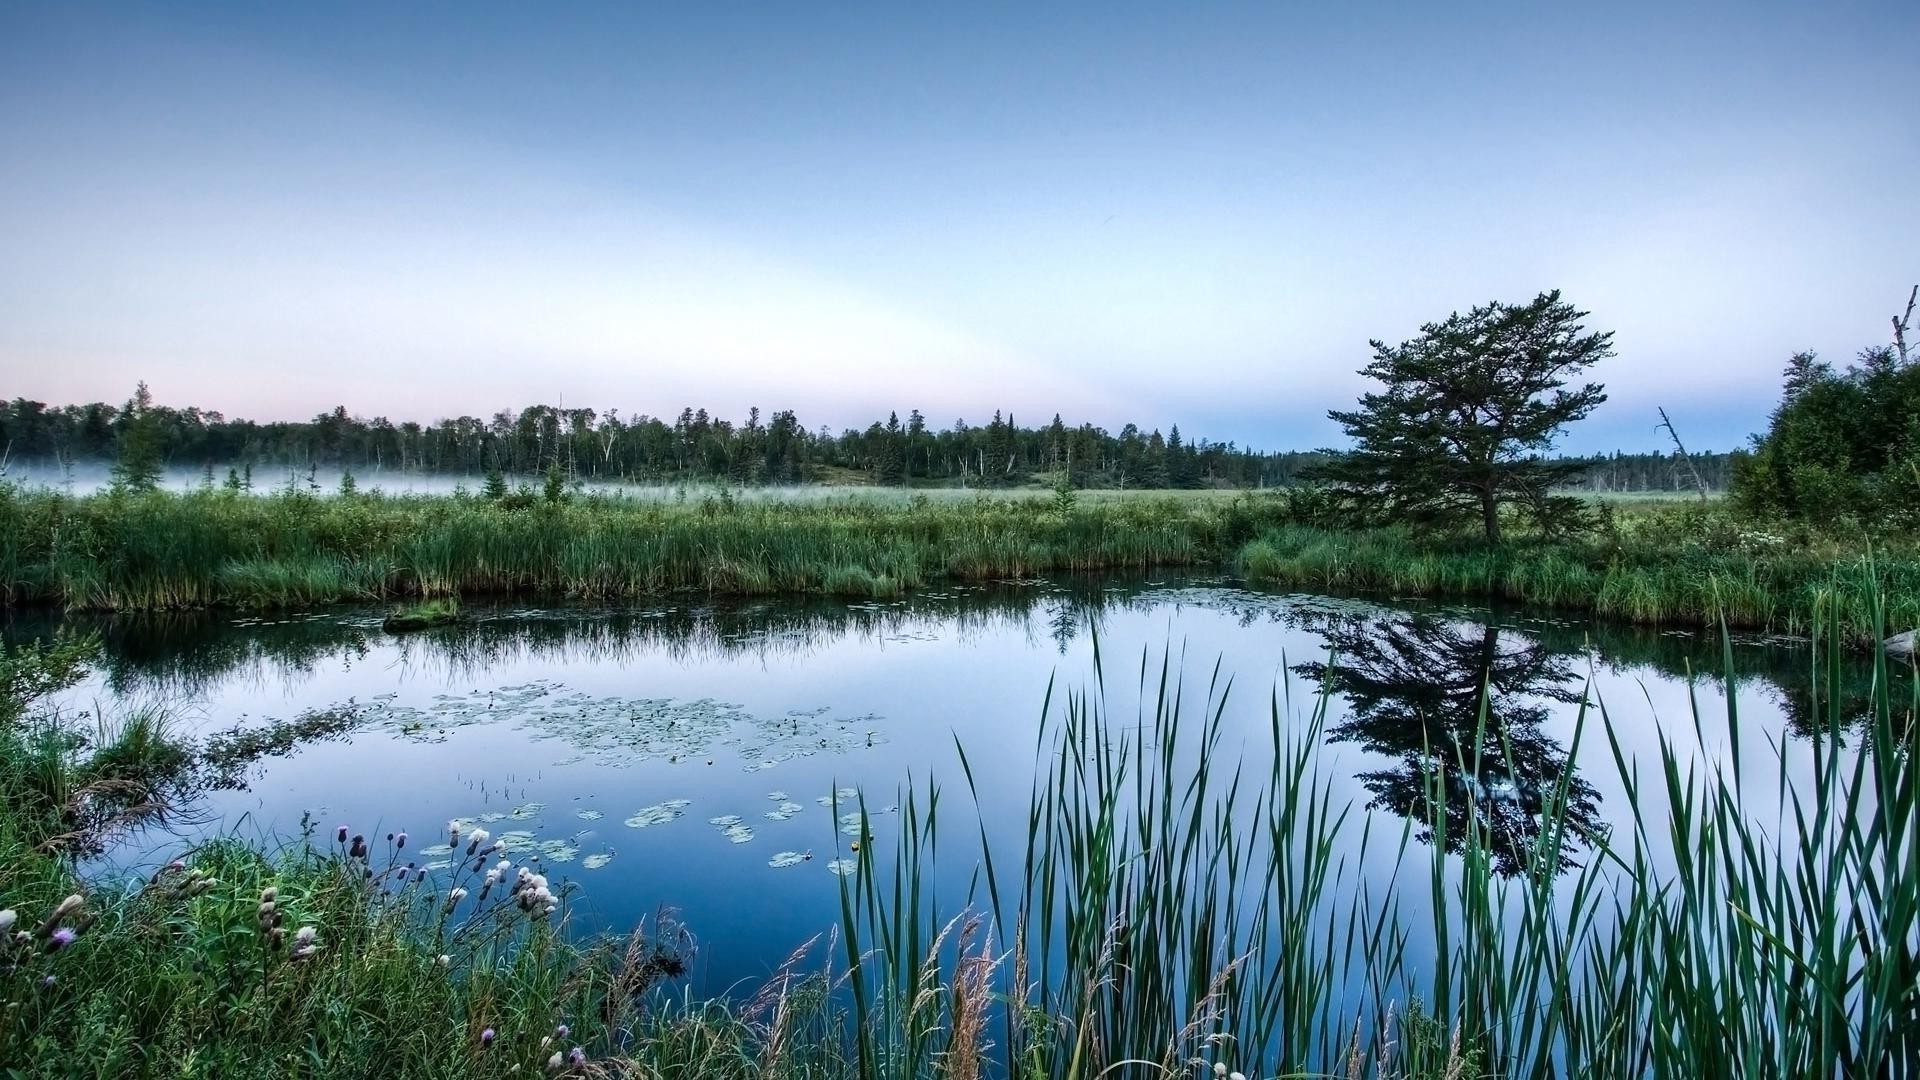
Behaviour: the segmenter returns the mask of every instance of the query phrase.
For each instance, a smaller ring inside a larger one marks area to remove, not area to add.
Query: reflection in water
[[[1422,839],[1432,841],[1435,794],[1444,806],[1445,843],[1450,852],[1464,847],[1470,827],[1483,840],[1499,874],[1511,875],[1532,867],[1536,857],[1550,859],[1556,872],[1573,864],[1568,846],[1599,831],[1597,792],[1573,770],[1568,750],[1542,730],[1555,704],[1574,705],[1585,695],[1568,653],[1556,654],[1540,641],[1487,625],[1464,624],[1435,616],[1391,614],[1337,620],[1322,630],[1334,662],[1297,664],[1294,670],[1342,695],[1352,713],[1329,729],[1328,740],[1354,742],[1397,763],[1358,774],[1376,807],[1409,817],[1422,826]],[[1568,836],[1550,852],[1543,851],[1542,823],[1550,800],[1564,799]]]
[[[75,631],[100,633],[102,680],[114,694],[190,697],[249,682],[282,684],[316,710],[262,729],[252,721],[228,731],[230,784],[250,762],[310,744],[308,730],[346,739],[371,729],[415,741],[486,720],[511,719],[527,738],[572,744],[552,765],[707,762],[718,744],[738,749],[750,767],[872,749],[889,741],[888,731],[862,707],[793,713],[794,700],[755,713],[704,697],[735,694],[731,682],[702,685],[683,702],[602,689],[577,701],[558,686],[505,710],[497,694],[534,685],[475,691],[530,663],[563,672],[659,663],[786,669],[819,658],[829,664],[937,640],[948,666],[966,665],[972,651],[944,646],[1012,639],[1034,653],[1065,655],[1094,627],[1171,625],[1171,612],[1202,609],[1236,641],[1259,642],[1258,627],[1313,632],[1338,657],[1330,674],[1324,664],[1295,665],[1294,672],[1329,683],[1351,715],[1335,715],[1328,736],[1376,755],[1357,776],[1375,807],[1426,823],[1433,782],[1444,783],[1447,847],[1457,851],[1470,824],[1486,838],[1497,870],[1508,875],[1534,866],[1543,811],[1563,788],[1570,836],[1548,857],[1563,869],[1601,828],[1599,797],[1548,723],[1575,712],[1587,671],[1718,679],[1723,651],[1716,635],[1666,632],[1509,612],[1249,592],[1214,580],[1101,576],[925,589],[897,602],[847,603],[820,598],[726,602],[685,595],[631,608],[470,606],[463,622],[396,639],[380,632],[380,610],[342,609],[304,615],[255,617],[216,613],[68,621],[18,614],[0,632],[9,639]],[[1811,665],[1806,644],[1747,639],[1734,642],[1735,669],[1777,701],[1784,730],[1802,736],[1836,721],[1850,727],[1868,715],[1873,670],[1857,656]],[[393,686],[425,673],[458,692],[409,704],[390,701]],[[898,694],[878,672],[863,682],[887,713],[914,708],[913,686]],[[944,743],[923,731],[901,730],[907,750]],[[724,719],[730,735],[697,739]],[[307,690],[309,677],[336,688]],[[351,732],[329,718],[352,717]]]

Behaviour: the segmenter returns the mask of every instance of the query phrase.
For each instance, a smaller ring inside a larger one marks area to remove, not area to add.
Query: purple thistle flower
[[[349,828],[347,824],[343,823],[338,825],[336,835],[337,842],[343,844],[347,842],[349,833]]]
[[[561,1024],[556,1027],[555,1032],[556,1036],[561,1039],[566,1039],[570,1033],[570,1028],[565,1024]]]
[[[483,1030],[480,1036],[480,1042],[483,1048],[490,1047],[496,1036],[496,1031],[490,1027]]]
[[[568,1056],[569,1063],[574,1067],[577,1068],[585,1065],[587,1058],[582,1048],[577,1046],[572,1048]]]
[[[400,849],[404,849],[407,839],[407,834],[403,831],[398,833],[395,841],[396,850]]]
[[[55,952],[72,944],[77,936],[73,929],[65,927],[61,927],[56,929],[50,934],[46,948],[49,953]]]

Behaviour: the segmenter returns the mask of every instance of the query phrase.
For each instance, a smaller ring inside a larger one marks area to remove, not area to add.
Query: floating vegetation
[[[691,805],[691,800],[677,799],[642,808],[624,822],[628,827],[642,828],[669,823],[683,815],[687,806]]]
[[[789,820],[804,810],[804,806],[798,803],[787,801],[779,804],[776,808],[765,813],[765,817],[770,820],[779,821]]]
[[[479,822],[490,824],[505,819],[507,815],[504,813],[496,811],[490,811],[485,813],[480,814],[478,818]]]
[[[460,694],[440,693],[423,705],[402,704],[385,695],[358,707],[358,723],[422,741],[443,741],[452,730],[480,724],[513,723],[537,739],[564,742],[578,751],[569,761],[604,766],[625,766],[652,761],[709,760],[721,749],[736,750],[747,772],[760,771],[799,757],[850,752],[881,741],[875,729],[882,719],[876,715],[834,716],[827,707],[759,717],[740,706],[707,698],[688,700],[598,696],[570,690],[558,682],[538,681]]]
[[[826,865],[829,870],[838,876],[849,876],[855,873],[858,868],[857,860],[849,858],[839,858],[829,861]]]
[[[602,819],[604,816],[603,812],[595,809],[583,809],[576,812],[576,817],[588,821],[594,821]]]
[[[792,797],[785,791],[776,790],[768,793],[767,797],[770,801],[781,802],[787,801]]]
[[[719,828],[723,835],[732,843],[739,844],[750,842],[754,836],[752,828],[746,825],[738,815],[722,815],[709,819],[709,823]]]
[[[470,816],[458,817],[450,819],[449,826],[453,828],[457,828],[461,833],[465,833],[471,830],[476,824],[478,819]]]
[[[442,843],[422,848],[420,853],[424,856],[434,857],[450,855],[454,849],[448,844]]]
[[[769,866],[775,868],[784,868],[794,866],[807,860],[809,856],[801,852],[789,851],[782,851],[772,856],[768,862]]]
[[[535,841],[534,835],[531,831],[523,830],[514,830],[500,833],[497,838],[504,843],[504,850],[509,851],[523,850],[533,845]]]
[[[857,799],[859,795],[858,788],[844,787],[836,790],[833,794],[819,797],[815,800],[821,806],[831,808],[838,803]]]
[[[585,869],[594,870],[600,869],[612,861],[613,853],[597,853],[586,857],[582,860],[582,864]]]
[[[570,862],[578,858],[579,850],[577,843],[570,839],[556,839],[539,842],[537,850],[542,860],[549,862]]]
[[[544,804],[539,802],[529,802],[512,810],[509,815],[516,820],[529,820],[538,816],[545,808]]]

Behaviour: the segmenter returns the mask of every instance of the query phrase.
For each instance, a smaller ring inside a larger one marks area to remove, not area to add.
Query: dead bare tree
[[[1709,499],[1709,488],[1688,453],[1663,407],[1659,407],[1658,411],[1661,418],[1660,426],[1666,429],[1675,446],[1679,456],[1685,464],[1694,481],[1703,500]]]
[[[1903,315],[1893,317],[1892,323],[1896,348],[1900,362],[1904,366],[1908,360],[1908,348],[1905,335],[1910,328],[1910,323],[1916,304],[1916,300],[1920,300],[1920,285],[1916,285],[1912,290]]]

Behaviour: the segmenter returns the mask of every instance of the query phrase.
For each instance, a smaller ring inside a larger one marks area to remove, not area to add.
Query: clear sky
[[[161,401],[265,418],[305,417],[332,406],[414,420],[552,401],[649,413],[794,408],[810,428],[920,407],[935,424],[1010,410],[1022,421],[1134,422],[1271,448],[1326,445],[1337,436],[1323,412],[1351,403],[1370,336],[1398,340],[1454,309],[1558,287],[1615,336],[1619,355],[1596,372],[1614,394],[1568,448],[1659,448],[1652,408],[1666,404],[1695,448],[1730,448],[1763,423],[1787,355],[1811,347],[1836,360],[1888,338],[1887,319],[1920,274],[1920,3],[1476,5],[1210,4],[891,5],[93,4],[0,2],[0,396],[121,400],[144,377]]]

